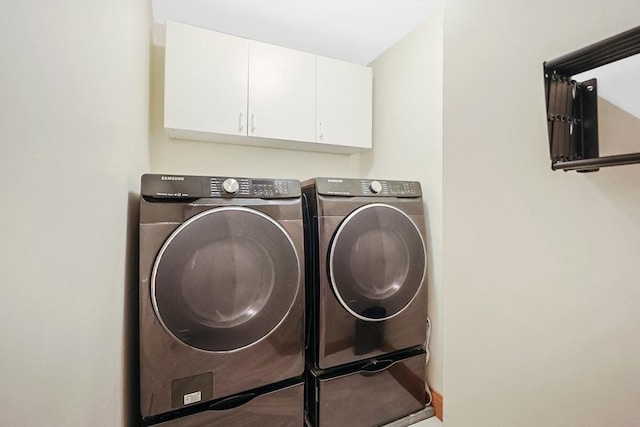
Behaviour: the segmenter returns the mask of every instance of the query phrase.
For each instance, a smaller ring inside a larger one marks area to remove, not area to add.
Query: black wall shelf
[[[577,83],[572,76],[640,53],[640,26],[629,30],[544,63],[544,75],[551,165],[552,170],[574,170],[580,172],[593,172],[602,167],[640,163],[640,152],[599,157],[597,98],[597,80],[593,79]]]

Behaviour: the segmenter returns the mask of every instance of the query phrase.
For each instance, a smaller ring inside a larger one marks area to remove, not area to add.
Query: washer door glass
[[[385,204],[370,204],[357,209],[347,216],[335,232],[329,254],[329,272],[334,293],[340,302],[351,314],[363,320],[379,321],[391,318],[406,308],[416,295],[423,281],[426,271],[426,249],[420,233],[413,221],[401,210]]]
[[[246,347],[263,339],[280,324],[289,311],[298,292],[300,273],[299,259],[292,241],[281,225],[263,213],[243,207],[223,207],[209,210],[192,217],[173,232],[162,247],[156,259],[152,274],[151,293],[156,314],[166,329],[178,339],[190,346],[209,351],[229,351]]]

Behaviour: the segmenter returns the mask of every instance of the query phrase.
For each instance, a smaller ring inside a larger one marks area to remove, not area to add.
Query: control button
[[[378,181],[372,181],[369,186],[369,190],[370,189],[372,193],[377,194],[381,191],[382,191],[382,186],[380,182]]]
[[[239,188],[239,184],[238,184],[237,180],[236,180],[232,178],[229,178],[224,181],[222,185],[223,189],[226,193],[233,194],[237,192]]]

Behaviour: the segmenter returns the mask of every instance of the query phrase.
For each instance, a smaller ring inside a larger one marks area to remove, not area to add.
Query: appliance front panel
[[[426,357],[424,353],[396,361],[382,358],[373,363],[360,367],[358,371],[333,377],[318,376],[317,383],[317,402],[315,418],[319,427],[341,426],[364,427],[385,424],[423,409],[426,404]]]
[[[225,409],[216,409],[217,406],[224,406],[225,401],[220,405],[212,404],[213,409],[206,409],[201,412],[164,422],[154,425],[160,427],[208,427],[216,425],[223,426],[235,426],[258,427],[268,426],[279,427],[301,427],[304,422],[303,409],[304,387],[301,383],[294,386],[258,395],[242,405]]]
[[[232,351],[206,351],[186,344],[170,333],[157,316],[152,300],[151,274],[155,260],[169,236],[182,225],[182,222],[141,222],[140,229],[140,362],[141,413],[144,418],[199,403],[198,399],[210,395],[212,400],[302,375],[304,368],[304,287],[300,286],[291,303],[290,308],[279,325],[263,339],[247,347],[241,347]],[[295,282],[301,284],[304,277],[302,258],[304,253],[302,219],[295,218],[291,220],[279,220],[278,224],[286,231],[294,247],[299,267]],[[175,383],[195,377],[199,381],[209,377],[212,384],[200,393],[192,392],[178,399],[171,392],[178,390]],[[149,212],[157,212],[159,203],[148,203],[142,200],[141,218],[149,218]],[[273,287],[288,287],[292,285],[273,280]],[[175,405],[180,400],[185,405]],[[297,207],[301,213],[300,200]],[[288,205],[287,210],[291,210],[293,206]]]
[[[333,236],[345,217],[339,216],[325,216],[317,219],[319,242],[318,295],[316,319],[318,323],[315,332],[318,345],[315,364],[320,370],[416,346],[424,346],[426,335],[427,301],[427,288],[423,279],[411,301],[400,313],[383,321],[364,320],[355,316],[347,310],[337,297],[332,287],[329,272],[329,257]],[[424,216],[409,215],[421,235],[425,237]]]
[[[289,199],[299,197],[301,193],[299,181],[287,179],[262,179],[239,177],[219,177],[176,175],[144,174],[141,179],[141,192],[143,196],[159,200],[182,200],[202,198],[238,198],[255,199],[259,198],[272,199]]]

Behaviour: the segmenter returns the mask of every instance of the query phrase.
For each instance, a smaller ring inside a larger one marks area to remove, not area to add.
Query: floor
[[[412,425],[412,427],[442,427],[442,424],[440,420],[434,416],[425,420],[420,421]]]

